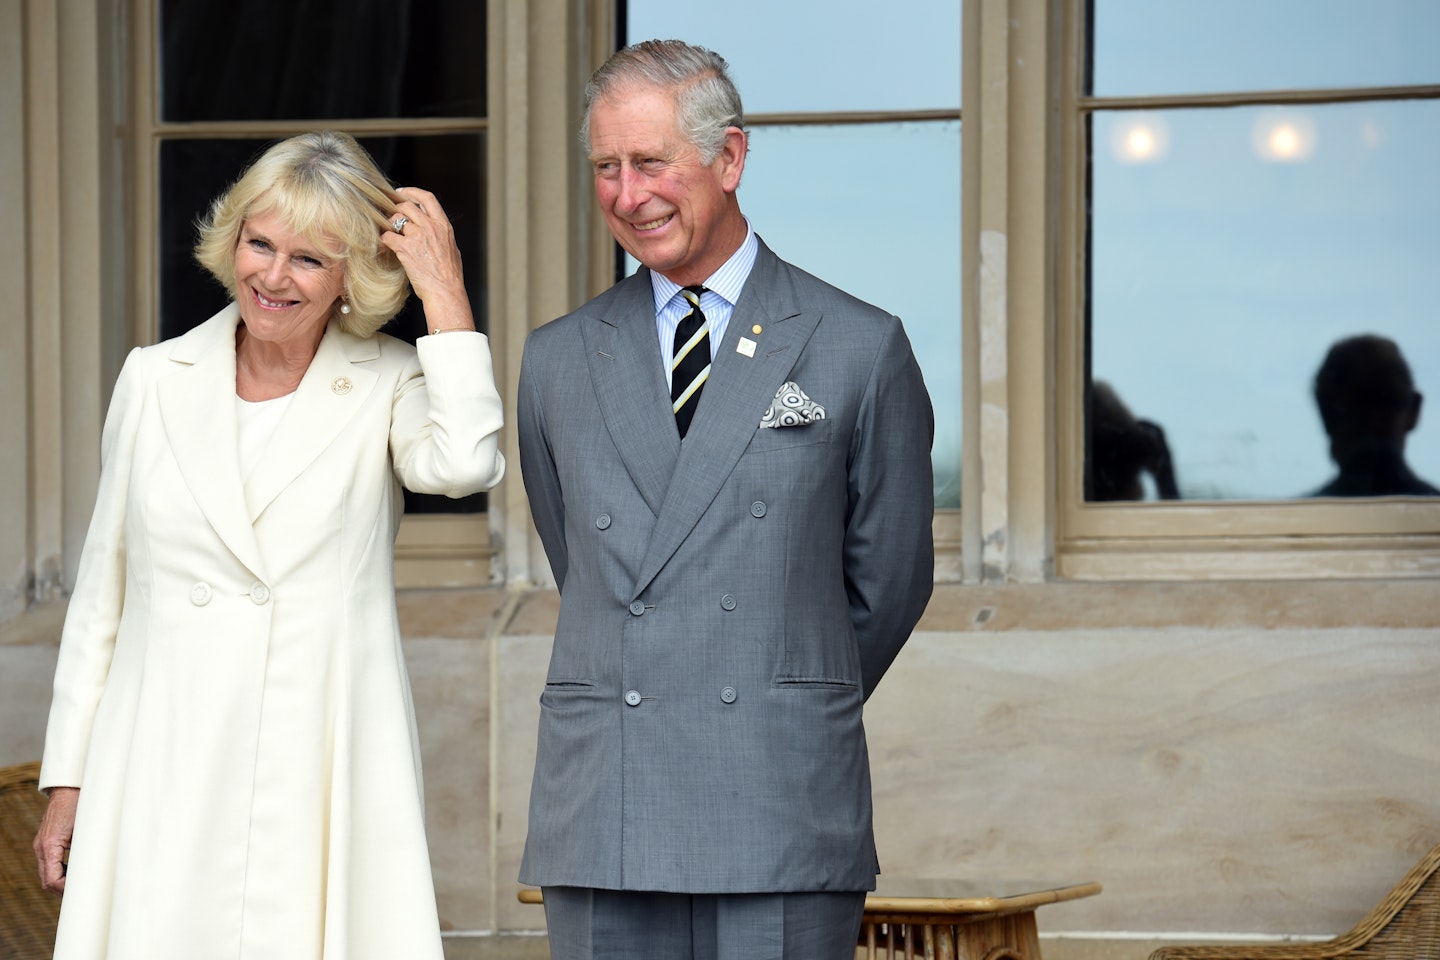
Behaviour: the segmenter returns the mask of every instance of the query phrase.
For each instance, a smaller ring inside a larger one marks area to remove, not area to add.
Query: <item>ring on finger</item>
[[[404,227],[410,222],[408,217],[402,215],[398,215],[392,220],[390,224],[393,230],[397,233],[402,233]]]

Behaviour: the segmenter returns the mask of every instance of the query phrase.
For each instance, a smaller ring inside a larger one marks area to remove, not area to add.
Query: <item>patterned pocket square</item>
[[[759,424],[759,428],[774,428],[802,426],[816,420],[823,420],[827,416],[824,408],[810,399],[806,393],[793,381],[786,381],[779,389]]]

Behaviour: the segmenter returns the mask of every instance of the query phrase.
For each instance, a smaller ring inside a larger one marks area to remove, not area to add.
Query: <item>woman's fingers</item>
[[[462,261],[450,222],[439,202],[431,192],[413,186],[396,189],[401,198],[391,218],[392,230],[382,233],[381,242],[394,252],[406,271],[416,295],[424,302],[468,302],[465,292]]]
[[[50,790],[49,799],[33,844],[41,882],[44,888],[58,895],[64,892],[66,880],[65,854],[69,850],[74,828],[76,809],[78,805],[79,788],[55,787]]]

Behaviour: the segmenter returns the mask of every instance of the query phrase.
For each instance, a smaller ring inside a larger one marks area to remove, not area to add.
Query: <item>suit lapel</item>
[[[215,532],[240,561],[259,577],[265,576],[254,531],[246,512],[239,476],[235,386],[235,330],[239,310],[232,304],[203,325],[175,340],[169,358],[183,366],[157,383],[158,403],[166,434],[186,485]]]
[[[652,512],[659,516],[681,446],[670,407],[670,400],[664,379],[654,316],[654,300],[648,271],[643,269],[624,281],[616,296],[607,299],[605,310],[581,319],[586,359],[606,428],[631,477]]]
[[[361,408],[379,380],[377,372],[361,362],[379,357],[379,343],[373,339],[363,340],[347,334],[332,324],[327,330],[286,411],[243,490],[249,522],[253,523],[273,500],[332,443]]]
[[[802,311],[788,284],[781,283],[778,259],[762,243],[754,266],[728,324],[694,418],[680,451],[633,593],[639,595],[679,547],[713,501],[753,437],[762,416],[799,357],[821,317],[817,310]],[[753,358],[736,351],[742,336],[756,344]],[[756,324],[762,329],[758,335],[752,331]]]

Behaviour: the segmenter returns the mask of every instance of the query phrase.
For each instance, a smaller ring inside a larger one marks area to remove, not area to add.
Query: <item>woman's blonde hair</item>
[[[387,230],[399,198],[368,153],[349,135],[335,130],[306,133],[274,144],[246,169],[239,179],[212,203],[209,213],[198,222],[197,260],[237,299],[236,252],[245,219],[275,214],[300,236],[343,263],[345,295],[351,308],[347,315],[336,309],[333,317],[345,331],[360,337],[372,336],[401,309],[410,291],[407,275],[394,254],[380,242],[381,233]]]

